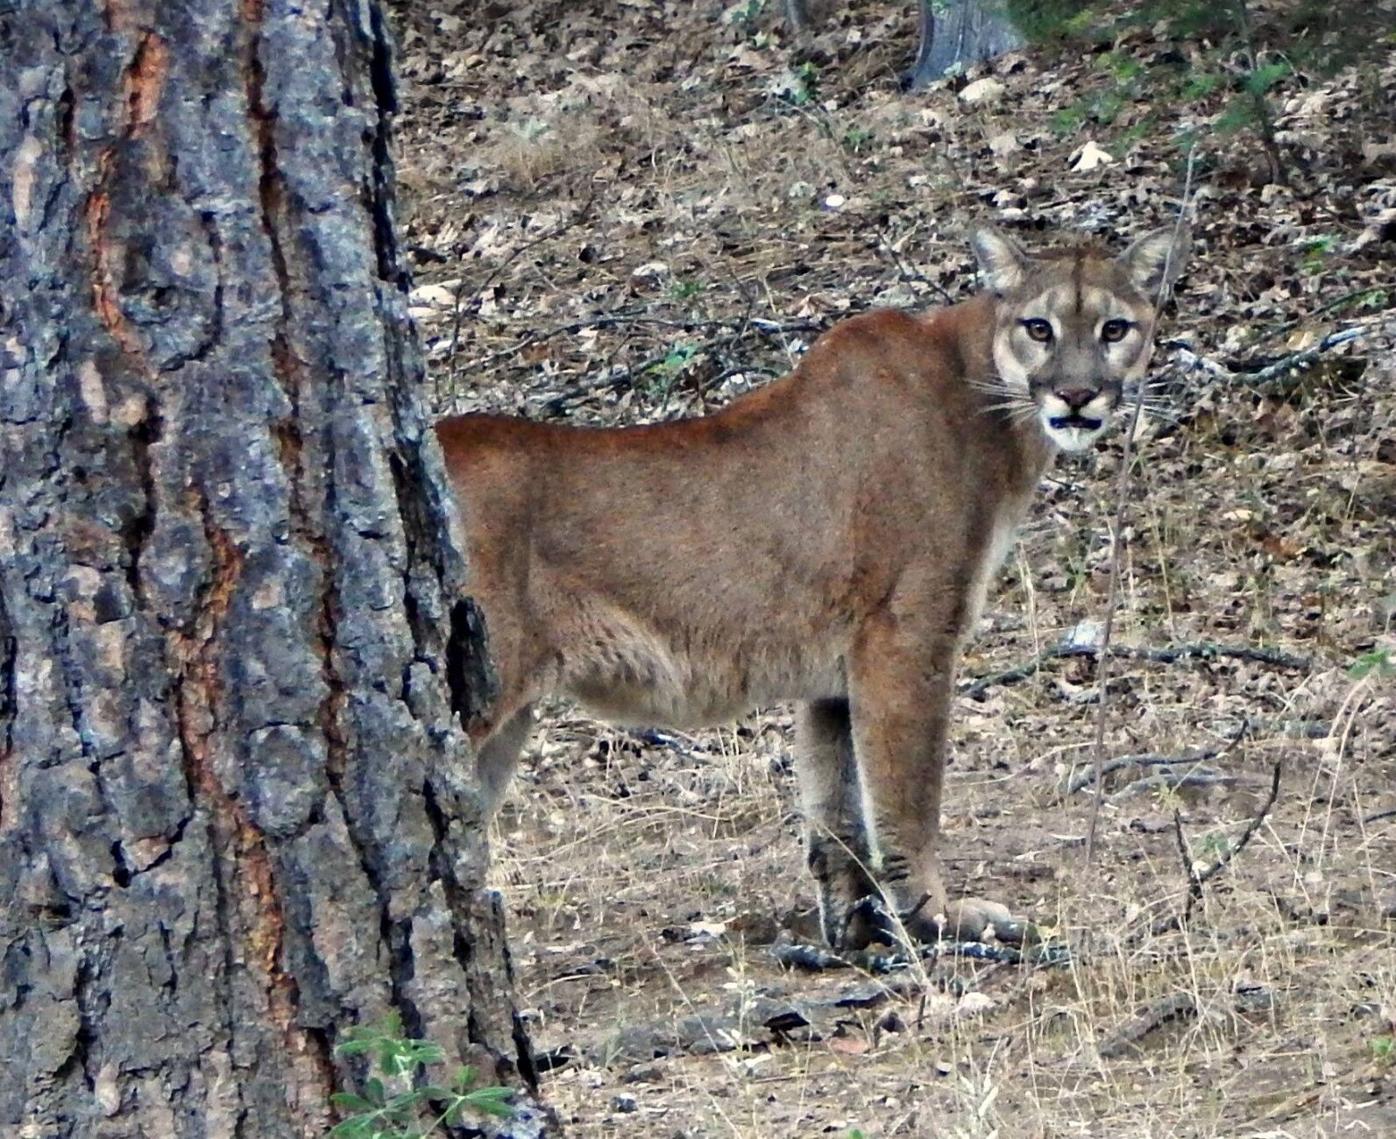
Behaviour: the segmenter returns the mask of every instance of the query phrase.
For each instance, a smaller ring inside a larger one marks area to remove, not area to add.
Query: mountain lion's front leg
[[[960,637],[944,630],[955,622],[909,622],[890,613],[864,628],[849,664],[849,680],[855,748],[865,791],[867,821],[877,859],[876,871],[886,900],[902,919],[909,935],[918,940],[980,937],[988,921],[1008,916],[1001,906],[967,900],[951,905],[943,882],[938,845],[949,710]]]
[[[854,753],[849,704],[846,699],[825,699],[799,705],[796,728],[797,756],[796,769],[805,824],[809,868],[816,880],[823,937],[831,947],[862,948],[873,934],[866,909],[860,910],[856,903],[878,893],[871,876],[872,861],[864,817],[863,797]]]

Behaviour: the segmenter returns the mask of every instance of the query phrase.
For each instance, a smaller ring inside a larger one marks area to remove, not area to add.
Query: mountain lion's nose
[[[1087,387],[1069,387],[1054,389],[1054,395],[1063,401],[1071,411],[1075,412],[1079,411],[1093,399],[1097,393],[1095,389]]]

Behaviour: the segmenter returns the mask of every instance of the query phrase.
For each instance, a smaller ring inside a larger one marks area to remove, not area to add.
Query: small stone
[[[986,994],[979,992],[968,992],[963,995],[957,1004],[956,1011],[958,1015],[967,1016],[979,1015],[992,1010],[995,1006],[994,1000]]]
[[[1110,164],[1115,161],[1114,157],[1098,145],[1093,140],[1089,140],[1072,155],[1069,162],[1072,170],[1079,172],[1088,172],[1096,169],[1101,166]]]
[[[656,1064],[642,1064],[631,1068],[621,1076],[621,1081],[628,1084],[635,1083],[657,1082],[664,1078],[663,1070]]]
[[[989,137],[988,146],[993,154],[1000,157],[1011,155],[1022,148],[1014,132],[1008,131]]]
[[[989,104],[998,101],[1004,94],[1005,88],[1002,83],[991,77],[985,77],[967,84],[959,93],[959,98],[970,105]]]
[[[638,1108],[637,1098],[632,1095],[622,1093],[614,1096],[611,1101],[611,1106],[614,1111],[627,1114],[636,1112]]]

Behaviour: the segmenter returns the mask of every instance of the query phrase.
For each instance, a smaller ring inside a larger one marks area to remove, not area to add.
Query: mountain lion
[[[498,803],[532,722],[531,704],[549,694],[566,694],[612,722],[689,727],[726,722],[761,704],[797,700],[797,776],[825,938],[833,945],[863,945],[886,920],[868,898],[885,900],[913,937],[974,936],[1003,908],[968,900],[952,905],[942,883],[937,845],[947,730],[957,658],[1036,486],[1057,450],[1083,450],[1104,431],[1126,384],[1141,383],[1151,354],[1156,300],[1182,267],[1174,230],[1149,233],[1116,258],[1089,244],[1031,254],[999,231],[979,230],[971,242],[989,289],[971,300],[921,316],[880,310],[848,319],[821,336],[792,373],[703,418],[618,429],[580,428],[481,415],[445,418],[436,425],[468,543],[473,595],[483,611],[499,683],[497,700],[469,724],[486,800]]]

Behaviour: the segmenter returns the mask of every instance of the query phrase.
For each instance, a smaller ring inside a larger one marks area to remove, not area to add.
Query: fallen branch
[[[1311,658],[1294,656],[1278,650],[1251,646],[1227,646],[1201,642],[1167,647],[1110,645],[1103,650],[1106,656],[1157,663],[1173,663],[1184,660],[1238,659],[1306,672],[1314,666]],[[1098,658],[1103,654],[1099,645],[1068,642],[1050,647],[1023,664],[960,684],[960,695],[977,698],[991,687],[1010,684],[1031,677],[1051,660],[1084,657]]]
[[[1368,285],[1361,288],[1355,289],[1328,300],[1305,312],[1301,317],[1272,328],[1259,336],[1251,343],[1252,347],[1269,342],[1294,332],[1306,322],[1312,323],[1314,318],[1357,301],[1366,301],[1380,295],[1382,291],[1379,286]]]
[[[1177,992],[1155,1000],[1109,1035],[1097,1048],[1101,1058],[1115,1058],[1126,1054],[1136,1047],[1143,1038],[1163,1026],[1173,1021],[1198,1015],[1199,1009],[1195,996],[1186,992]]]
[[[1390,328],[1384,323],[1369,322],[1333,331],[1309,347],[1272,359],[1264,358],[1224,362],[1202,355],[1178,340],[1165,342],[1160,346],[1174,350],[1185,369],[1202,372],[1222,382],[1244,387],[1262,388],[1310,364],[1322,355],[1342,346],[1359,340],[1374,332]],[[1340,299],[1344,300],[1372,291],[1368,289]]]
[[[1061,788],[1062,794],[1069,796],[1094,785],[1097,779],[1131,767],[1154,767],[1189,766],[1214,759],[1220,754],[1220,749],[1210,749],[1181,757],[1150,754],[1119,756],[1102,764],[1098,770],[1094,765],[1069,774]]]
[[[1173,1022],[1204,1016],[1217,1016],[1224,1013],[1219,1003],[1203,1005],[1194,992],[1177,991],[1151,1001],[1117,1029],[1107,1035],[1098,1047],[1099,1057],[1108,1059],[1128,1055],[1151,1033]],[[1275,993],[1265,986],[1239,981],[1232,989],[1231,1002],[1235,1014],[1242,1015],[1269,1010],[1274,1007]]]
[[[903,952],[884,953],[865,950],[838,952],[806,943],[786,942],[771,946],[771,955],[782,966],[815,972],[855,968],[874,974],[888,974],[909,968],[913,961]],[[953,957],[1014,965],[1025,964],[1049,966],[1066,964],[1070,959],[1069,950],[1063,944],[1046,942],[1030,947],[1020,947],[974,941],[942,941],[920,945],[918,957],[923,963],[945,957]]]
[[[878,251],[885,253],[892,262],[904,284],[923,285],[937,292],[945,303],[954,304],[956,299],[951,293],[937,282],[908,266],[889,237],[885,227],[879,230]]]
[[[1145,790],[1164,789],[1171,790],[1181,786],[1204,786],[1224,782],[1229,778],[1201,764],[1224,757],[1253,730],[1252,722],[1247,718],[1241,720],[1222,746],[1200,750],[1184,756],[1139,755],[1118,757],[1104,763],[1093,763],[1084,772],[1069,774],[1063,793],[1069,795],[1095,783],[1106,775],[1129,766],[1146,767],[1187,767],[1191,770],[1178,775],[1168,774],[1150,776],[1137,780],[1112,796],[1114,801]]]
[[[1202,788],[1235,784],[1235,777],[1210,768],[1194,768],[1187,771],[1156,774],[1138,779],[1110,795],[1110,802],[1117,802],[1139,794],[1149,792],[1174,791],[1186,787]]]
[[[1277,762],[1273,769],[1270,791],[1266,800],[1235,843],[1231,844],[1214,863],[1200,867],[1192,859],[1183,830],[1180,811],[1174,811],[1175,834],[1188,882],[1188,898],[1179,924],[1186,925],[1190,919],[1195,905],[1202,900],[1205,885],[1220,874],[1246,846],[1267,817],[1277,798],[1280,785],[1282,765]]]
[[[1333,332],[1321,339],[1317,344],[1289,354],[1254,370],[1245,369],[1231,370],[1230,380],[1251,387],[1261,387],[1311,363],[1321,355],[1341,345],[1361,339],[1371,331],[1370,326],[1357,326]]]

